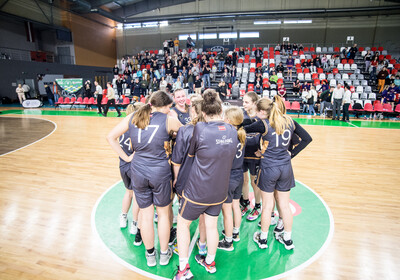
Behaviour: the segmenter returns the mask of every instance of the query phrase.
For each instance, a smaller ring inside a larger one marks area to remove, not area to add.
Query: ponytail
[[[132,124],[135,124],[135,126],[141,129],[144,129],[149,125],[150,121],[150,115],[152,110],[151,105],[151,103],[147,103],[140,108],[138,110],[134,115],[132,119]]]
[[[246,133],[243,127],[238,128],[238,126],[242,124],[243,122],[244,117],[243,112],[240,108],[236,106],[228,107],[225,111],[225,118],[227,118],[233,126],[237,129],[238,139],[240,141],[241,145],[241,149],[242,151],[244,147],[246,142]]]
[[[286,114],[286,109],[285,104],[283,100],[279,95],[275,95],[273,98],[273,102],[277,104],[282,114]]]
[[[269,121],[270,125],[275,131],[278,135],[282,135],[285,129],[291,125],[293,125],[293,120],[288,116],[283,114],[279,107],[280,107],[278,103],[273,102],[271,110],[269,116]]]
[[[238,138],[241,144],[241,149],[242,151],[245,146],[246,140],[246,133],[243,127],[240,127],[238,130],[237,128]]]
[[[196,125],[199,122],[205,122],[205,120],[202,113],[202,107],[201,107],[203,99],[201,96],[202,95],[195,95],[190,98],[191,100],[191,105],[194,110],[196,113],[196,117],[192,117],[191,123],[192,125]]]

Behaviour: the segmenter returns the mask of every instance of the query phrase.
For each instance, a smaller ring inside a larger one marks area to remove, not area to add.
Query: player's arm
[[[180,121],[176,118],[175,118],[168,116],[167,119],[167,131],[171,136],[174,133],[176,133],[182,125]]]
[[[175,118],[178,118],[178,116],[176,112],[176,111],[171,109],[169,113],[168,112],[168,116]]]
[[[127,116],[126,117],[110,131],[106,138],[110,145],[113,150],[117,153],[120,158],[126,162],[130,162],[132,160],[134,153],[130,156],[127,155],[123,150],[120,145],[118,140],[120,136],[124,134],[129,128],[129,122],[132,114],[131,114]]]
[[[309,144],[312,140],[312,138],[308,132],[295,121],[293,121],[295,126],[295,128],[294,133],[301,139],[299,143],[291,152],[291,157],[293,158]]]

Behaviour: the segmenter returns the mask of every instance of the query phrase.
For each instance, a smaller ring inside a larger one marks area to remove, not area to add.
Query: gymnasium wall
[[[347,45],[346,40],[347,36],[355,36],[355,42],[362,46],[381,46],[393,53],[400,53],[400,36],[397,35],[400,25],[400,16],[396,15],[389,16],[361,17],[321,18],[313,18],[312,24],[291,24],[269,25],[254,25],[254,20],[232,20],[188,23],[190,24],[173,23],[165,27],[130,29],[117,29],[117,51],[118,57],[127,54],[135,54],[139,51],[145,49],[160,49],[164,40],[177,37],[179,34],[198,33],[196,34],[209,33],[252,31],[258,31],[260,34],[260,38],[230,39],[229,44],[235,44],[238,46],[247,46],[273,44],[274,45],[282,41],[282,37],[290,37],[290,42],[309,44],[324,46],[336,46]],[[214,40],[197,40],[197,47],[201,47],[204,45],[220,45],[224,43],[222,39]],[[186,46],[185,41],[181,41],[181,48]]]
[[[103,76],[110,81],[113,79],[112,68],[100,67],[85,66],[38,62],[34,62],[10,60],[4,60],[0,59],[0,73],[2,73],[2,77],[0,80],[0,97],[8,97],[13,100],[17,100],[17,96],[15,92],[17,80],[33,79],[37,89],[37,74],[62,75],[66,77],[75,78],[73,77],[94,81],[95,76]]]

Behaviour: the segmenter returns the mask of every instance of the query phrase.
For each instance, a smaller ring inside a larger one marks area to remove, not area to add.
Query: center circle
[[[189,260],[192,273],[199,279],[280,279],[308,266],[318,258],[328,246],[333,236],[334,224],[332,213],[327,205],[320,196],[307,186],[296,180],[296,187],[291,190],[291,205],[297,213],[294,218],[292,238],[296,248],[288,252],[284,246],[274,239],[272,225],[269,231],[268,240],[269,248],[262,250],[252,239],[253,233],[259,229],[258,224],[259,218],[253,222],[243,219],[240,231],[240,242],[234,242],[234,251],[230,252],[218,250],[215,258],[217,271],[214,275],[208,274],[194,259],[194,255],[199,252],[195,245]],[[144,244],[138,247],[133,245],[135,236],[130,234],[128,227],[122,230],[119,226],[119,217],[121,210],[122,200],[125,190],[122,180],[108,189],[98,200],[92,211],[92,228],[110,254],[119,262],[135,272],[154,279],[171,279],[179,262],[178,256],[174,254],[167,266],[148,267],[146,263]],[[197,236],[198,221],[191,223],[190,231],[192,238]],[[223,219],[221,214],[218,220],[218,229],[220,233],[223,228]],[[178,206],[175,202],[173,212],[177,211]],[[156,237],[155,248],[160,248]],[[157,226],[155,226],[155,236],[157,236]],[[128,213],[128,219],[131,220],[131,213]]]

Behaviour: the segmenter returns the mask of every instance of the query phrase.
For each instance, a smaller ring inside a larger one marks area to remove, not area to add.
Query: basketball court
[[[17,110],[4,110],[0,119],[2,142],[1,168],[4,179],[0,182],[2,222],[1,236],[1,271],[3,279],[144,279],[152,278],[167,279],[172,277],[179,259],[175,254],[169,266],[149,268],[145,265],[144,246],[135,247],[128,229],[119,229],[119,213],[124,190],[119,174],[118,159],[106,143],[105,136],[121,119],[99,117],[92,111]],[[253,222],[243,220],[240,241],[234,244],[235,250],[231,252],[218,250],[216,262],[218,271],[215,275],[209,275],[192,259],[197,250],[193,242],[190,262],[193,272],[200,279],[396,279],[399,274],[398,265],[399,260],[397,241],[399,241],[398,207],[399,185],[396,176],[398,170],[400,123],[385,121],[352,121],[348,123],[323,119],[296,118],[314,138],[312,144],[292,161],[297,182],[292,197],[291,206],[294,217],[293,239],[297,248],[288,252],[274,239],[267,250],[258,249],[252,238],[259,219]],[[191,236],[198,234],[196,222],[191,225]]]

